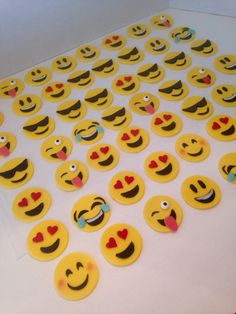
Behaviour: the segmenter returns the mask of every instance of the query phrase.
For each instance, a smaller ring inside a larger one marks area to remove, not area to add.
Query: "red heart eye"
[[[95,159],[99,158],[99,154],[98,156],[97,152],[92,152],[91,156],[90,154],[90,159],[94,160]]]
[[[160,118],[156,118],[154,122],[155,125],[159,125],[163,123],[163,122]]]
[[[121,138],[121,140],[124,140],[125,141],[130,139],[129,135],[126,133],[124,133]]]
[[[127,184],[129,184],[133,182],[134,181],[134,177],[132,176],[125,176],[125,180]]]
[[[122,189],[123,187],[123,185],[121,181],[119,180],[118,179],[114,185],[114,188],[117,189]]]
[[[118,230],[117,234],[120,238],[125,239],[126,239],[128,234],[128,230],[126,229],[124,229],[119,231]]]
[[[221,128],[221,127],[217,122],[213,122],[212,127],[213,130],[216,130]]]
[[[163,116],[166,121],[167,121],[172,118],[172,115],[166,114],[163,115]]]
[[[18,204],[19,207],[24,207],[28,206],[28,202],[26,198],[23,198]]]
[[[130,76],[126,76],[125,75],[124,80],[128,82],[131,81],[132,77]]]
[[[52,87],[50,86],[49,85],[46,89],[46,93],[47,91],[48,93],[53,91]]]
[[[148,168],[155,168],[159,165],[155,162],[157,161],[152,160],[151,161],[148,166],[150,167]]]
[[[229,118],[227,117],[223,117],[219,119],[219,121],[225,124],[227,124],[229,120]]]
[[[50,233],[52,235],[57,232],[58,228],[57,226],[48,226],[47,229],[48,233]]]
[[[133,129],[135,130],[131,130],[131,134],[134,136],[138,135],[139,133],[139,129]]]
[[[120,36],[116,35],[112,37],[114,40],[118,40],[120,38],[118,37]]]
[[[42,195],[41,192],[32,192],[31,194],[31,198],[35,201],[39,199],[41,196]]]
[[[106,244],[107,249],[108,248],[112,248],[117,247],[117,244],[114,238],[112,237],[110,238],[109,239],[107,243]]]
[[[56,84],[56,87],[59,89],[63,87],[63,84],[61,82],[60,84]]]
[[[34,243],[35,241],[35,243],[42,242],[44,240],[43,235],[41,232],[38,232],[34,238],[32,239]]]
[[[120,80],[119,79],[116,83],[116,86],[121,86],[125,84]]]
[[[106,39],[105,44],[110,44],[112,41],[110,39]]]
[[[166,155],[161,155],[163,156],[159,156],[158,159],[164,163],[166,163],[167,159],[168,161],[168,156]]]
[[[100,151],[105,154],[109,151],[109,147],[107,146],[103,147],[102,148],[101,146]]]

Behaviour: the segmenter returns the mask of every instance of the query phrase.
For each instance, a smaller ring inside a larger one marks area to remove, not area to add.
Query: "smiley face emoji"
[[[188,177],[184,180],[181,186],[181,193],[183,198],[186,203],[192,207],[203,210],[211,208],[217,205],[221,198],[221,193],[219,188],[217,184],[212,180],[204,176],[196,175]]]
[[[69,84],[67,84],[63,82],[51,82],[44,86],[44,87],[41,92],[41,95],[43,99],[49,102],[57,102],[63,100],[69,96],[71,91],[70,88]]]
[[[63,120],[67,122],[73,122],[82,119],[86,114],[87,109],[86,108],[85,104],[80,100],[72,99],[65,101],[58,106],[56,112],[58,117]]]
[[[224,155],[223,155],[219,161],[218,166],[219,171],[223,178],[229,182],[233,184],[236,184],[236,153],[228,153]]]
[[[189,118],[197,120],[202,120],[207,118],[213,114],[213,107],[210,101],[204,97],[200,96],[191,96],[184,100],[184,101],[181,106],[182,113]]]
[[[55,125],[54,121],[51,117],[47,116],[39,115],[31,118],[26,121],[23,126],[23,133],[29,138],[34,140],[41,139],[46,137],[53,132]]]
[[[60,222],[56,220],[46,220],[39,223],[32,228],[27,236],[26,243],[29,254],[34,258],[40,261],[49,261],[59,256],[65,249],[67,245],[68,241],[68,233],[64,225]]]
[[[112,198],[119,203],[124,205],[128,205],[133,204],[137,202],[143,197],[144,191],[144,183],[142,178],[137,174],[133,172],[129,171],[121,171],[113,176],[109,184],[109,193]]]
[[[150,227],[156,231],[164,233],[176,232],[181,224],[183,217],[182,209],[178,203],[172,198],[168,196],[164,195],[156,196],[149,199],[146,203],[144,207],[144,218],[147,223]]]
[[[43,217],[47,212],[51,205],[51,197],[49,193],[44,189],[37,187],[33,187],[24,190],[19,193],[15,198],[12,205],[12,212],[15,218],[24,222],[31,222],[39,219]]]
[[[208,57],[214,55],[217,51],[218,49],[216,44],[210,40],[208,39],[199,39],[201,40],[197,40],[191,43],[190,49],[192,53],[201,57]]]
[[[145,42],[145,43],[144,47],[147,52],[153,55],[157,55],[162,54],[169,50],[170,46],[169,42],[162,38],[158,37],[154,37],[149,39]]]
[[[120,106],[111,106],[104,111],[101,116],[101,121],[103,125],[104,126],[110,129],[115,130],[119,130],[129,125],[131,121],[131,115],[128,110],[124,107]]]
[[[137,71],[137,75],[141,81],[145,82],[146,83],[152,83],[150,84],[156,83],[162,80],[164,76],[165,72],[163,67],[162,67],[156,63],[152,64],[148,63],[150,64],[145,64],[139,67],[139,68]]]
[[[113,98],[112,93],[106,88],[96,88],[88,91],[85,95],[85,104],[92,109],[99,110],[106,108],[112,104]]]
[[[180,118],[175,114],[171,112],[159,112],[153,116],[150,123],[150,127],[153,133],[159,136],[169,137],[177,134],[181,131],[182,127],[182,122]]]
[[[107,50],[112,50],[110,51],[118,50],[124,47],[126,43],[126,38],[123,36],[119,34],[112,34],[114,35],[109,35],[103,38],[102,42],[101,43],[102,47]]]
[[[102,228],[106,224],[110,217],[110,206],[104,198],[97,194],[90,194],[81,198],[74,204],[72,208],[71,217],[73,222],[76,227],[83,231],[90,232],[96,231]]]
[[[164,182],[168,182],[172,180],[177,176],[179,171],[179,167],[178,162],[174,156],[169,153],[161,151],[157,151],[159,152],[154,152],[147,156],[144,162],[144,169],[147,176],[154,181],[157,182],[163,183]]]
[[[4,157],[8,157],[12,152],[15,149],[16,145],[16,140],[13,134],[5,132],[0,132],[0,159]]]
[[[149,115],[154,114],[157,110],[159,106],[159,102],[157,98],[157,97],[150,93],[142,92],[135,94],[129,99],[129,107],[134,113],[142,115]]]
[[[24,78],[26,83],[33,86],[40,86],[48,82],[51,78],[51,73],[49,69],[45,67],[36,67],[31,69],[26,73]]]
[[[190,84],[196,87],[200,87],[203,88],[208,87],[214,84],[216,78],[214,73],[210,70],[206,68],[197,67],[193,67],[187,74],[187,79]]]
[[[127,33],[128,37],[138,39],[147,37],[150,33],[151,31],[149,27],[147,25],[138,23],[139,24],[134,24],[130,26],[127,30]]]
[[[72,253],[63,257],[57,265],[54,274],[54,285],[57,292],[60,296],[66,299],[71,300],[79,300],[89,295],[94,289],[96,287],[99,276],[99,273],[96,265],[94,261],[91,257],[84,253],[79,253],[75,252],[77,253]]]
[[[134,75],[128,74],[124,74],[116,77],[112,82],[112,86],[111,86],[113,91],[118,94],[125,95],[131,94],[135,92],[139,89],[140,85],[140,83],[138,77]]]
[[[236,119],[235,119],[229,115],[216,115],[211,118],[210,118],[206,124],[206,129],[209,135],[217,140],[224,141],[232,141],[236,139]]]
[[[129,126],[124,129],[123,129],[118,133],[117,140],[117,144],[121,150],[122,150],[129,153],[137,153],[145,149],[149,143],[149,136],[147,131],[142,128],[135,126]]]
[[[88,145],[93,144],[97,142],[103,137],[104,133],[104,131],[100,124],[96,121],[92,120],[83,120],[79,122],[79,123],[75,125],[72,131],[72,135],[77,143],[84,145]]]
[[[166,67],[172,70],[177,70],[175,71],[182,70],[188,68],[191,64],[192,61],[191,60],[190,56],[188,56],[185,52],[181,51],[172,51],[174,52],[170,52],[165,55],[163,60]]]
[[[167,29],[171,27],[172,27],[173,23],[174,23],[173,19],[169,16],[165,14],[159,14],[161,15],[154,16],[150,19],[150,23],[153,28],[163,30],[163,29]]]
[[[187,43],[191,41],[195,38],[195,30],[192,29],[188,27],[179,27],[172,29],[169,34],[169,38],[175,42],[176,43]]]
[[[84,62],[88,62],[93,61],[100,55],[100,51],[99,50],[96,46],[92,45],[85,45],[78,47],[76,50],[76,57],[77,57],[79,61]]]
[[[13,98],[21,94],[24,89],[24,85],[19,79],[15,78],[9,78],[11,79],[6,79],[0,82],[0,98]]]
[[[212,89],[211,94],[212,97],[215,102],[224,107],[232,107],[236,106],[236,85],[226,84],[222,84],[217,86],[216,86]]]
[[[59,73],[67,73],[75,69],[77,64],[76,60],[72,57],[67,55],[63,56],[60,56],[53,60],[51,64],[52,68],[53,71]]]
[[[100,245],[101,251],[105,259],[110,263],[116,266],[126,266],[131,264],[136,261],[140,254],[142,249],[142,239],[139,233],[131,226],[127,224],[114,224],[107,228],[103,233],[100,241]]]
[[[119,66],[117,62],[113,59],[105,58],[107,59],[101,59],[96,61],[93,65],[92,70],[95,74],[97,76],[103,78],[109,77],[117,73],[119,68]]]
[[[117,57],[120,63],[127,65],[131,65],[136,64],[142,61],[144,57],[144,55],[142,51],[139,48],[135,47],[124,47],[119,53]]]
[[[12,159],[8,161],[0,167],[0,185],[3,187],[8,189],[17,188],[23,185],[30,180],[33,174],[34,170],[33,164],[32,163],[29,159],[22,157],[18,157]]]
[[[162,99],[163,98],[165,100],[172,101],[176,101],[182,99],[187,96],[188,92],[188,88],[186,84],[180,80],[171,80],[163,82],[159,87],[158,92],[158,93]]]
[[[184,134],[178,138],[175,144],[175,149],[178,155],[185,160],[191,162],[197,162],[201,161],[205,159],[209,156],[210,152],[210,147],[208,143],[202,136],[195,134]]]
[[[73,87],[79,89],[83,89],[88,87],[92,85],[94,81],[94,77],[92,73],[88,70],[78,70],[80,71],[76,71],[70,74],[67,80],[68,83]]]
[[[228,74],[231,75],[236,74],[236,55],[229,54],[225,54],[219,56],[215,59],[213,64],[216,70],[224,74]]]
[[[88,149],[86,159],[89,166],[90,166],[96,170],[101,171],[107,171],[112,169],[118,164],[119,160],[119,154],[118,152],[113,145],[107,144],[98,144]]]
[[[55,180],[59,188],[66,191],[74,191],[82,188],[87,181],[88,177],[88,173],[87,169],[84,165],[84,164],[76,160],[69,160],[71,161],[66,161],[61,164],[56,170],[55,175]]]
[[[12,109],[15,114],[21,116],[28,116],[38,112],[40,109],[42,105],[41,99],[37,96],[32,94],[26,94],[16,98],[12,104]]]
[[[54,162],[63,161],[67,159],[70,154],[72,150],[72,143],[68,137],[64,136],[56,135],[58,136],[51,136],[49,137],[42,143],[41,148],[41,154],[43,158],[49,161]]]

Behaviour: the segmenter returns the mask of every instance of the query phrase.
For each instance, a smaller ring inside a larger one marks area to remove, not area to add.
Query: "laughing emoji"
[[[196,87],[200,87],[203,88],[208,87],[214,84],[216,78],[214,73],[210,70],[206,68],[197,67],[190,69],[190,70],[187,74],[187,79],[190,84]]]
[[[47,101],[50,102],[57,102],[63,100],[69,96],[71,91],[69,85],[65,83],[61,82],[53,82],[49,83],[42,89],[41,94],[42,98]]]
[[[46,137],[53,132],[55,125],[54,121],[51,117],[47,116],[39,115],[31,118],[26,121],[23,126],[23,133],[29,138],[34,140],[41,139]]]
[[[45,67],[37,67],[28,71],[25,75],[25,82],[30,85],[35,86],[40,86],[48,82],[51,78],[51,73],[49,69]]]
[[[63,120],[67,122],[73,122],[82,119],[85,115],[87,110],[85,104],[79,100],[74,99],[70,99],[65,101],[58,106],[56,112],[58,117]]]
[[[162,99],[163,98],[165,100],[172,101],[176,101],[182,99],[187,96],[188,92],[188,88],[186,84],[180,80],[171,80],[163,82],[159,87],[158,92],[158,93]]]
[[[10,79],[6,79],[0,82],[0,97],[3,98],[13,98],[21,94],[24,89],[24,85],[19,79],[15,78],[8,78]]]
[[[139,89],[140,85],[140,83],[138,77],[130,74],[122,74],[124,75],[120,75],[113,80],[112,85],[112,89],[115,93],[123,95],[127,95],[135,92]]]
[[[218,166],[219,171],[222,177],[230,183],[235,184],[236,184],[236,153],[228,153],[224,155],[223,155],[219,161]]]
[[[42,143],[41,148],[41,154],[43,158],[49,161],[55,162],[62,161],[66,160],[70,154],[72,150],[72,143],[68,137],[62,136],[60,136],[56,135],[58,136],[53,136],[49,137]]]
[[[189,118],[197,120],[201,120],[205,119],[209,117],[213,114],[213,107],[210,101],[204,97],[200,96],[191,96],[184,100],[184,101],[181,106],[182,113]]]
[[[191,41],[195,38],[195,30],[192,29],[188,27],[179,27],[172,29],[169,34],[170,39],[171,39],[176,43],[187,43]]]
[[[88,145],[93,144],[97,142],[103,137],[104,133],[104,131],[100,124],[96,121],[92,120],[83,120],[79,122],[79,123],[75,125],[72,131],[72,135],[77,143],[84,145]]]

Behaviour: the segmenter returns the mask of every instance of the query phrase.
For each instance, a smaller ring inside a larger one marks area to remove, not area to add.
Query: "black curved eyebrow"
[[[182,52],[175,57],[164,61],[166,63],[171,64],[175,64],[177,61],[185,58],[185,54],[186,53]]]
[[[102,117],[103,120],[107,121],[111,121],[115,120],[116,117],[125,115],[125,107],[122,108],[116,112],[108,116]]]
[[[80,80],[88,78],[90,76],[90,72],[89,70],[83,73],[82,74],[70,79],[67,79],[67,82],[74,83],[78,83]]]
[[[223,172],[227,175],[230,173],[233,168],[236,168],[236,165],[232,165],[226,166],[225,164],[222,168]]]
[[[183,109],[182,110],[182,111],[189,112],[193,113],[197,111],[197,109],[201,107],[205,107],[207,105],[207,101],[205,97],[203,97],[200,101],[193,105],[187,108]]]
[[[109,60],[103,64],[99,66],[92,68],[93,71],[101,72],[102,71],[107,67],[111,67],[113,64],[113,60],[111,59]]]
[[[79,109],[81,106],[81,102],[79,99],[77,102],[70,107],[62,110],[57,110],[56,113],[60,114],[65,115],[69,114],[71,111]]]
[[[24,130],[26,130],[30,132],[34,132],[39,126],[46,126],[49,122],[49,118],[47,115],[46,117],[37,123],[32,125],[26,126],[23,127]]]
[[[121,56],[118,56],[118,58],[122,59],[126,59],[124,60],[128,59],[133,55],[139,54],[138,53],[139,51],[138,50],[135,46],[129,53]]]
[[[166,88],[159,89],[159,91],[165,93],[170,94],[174,89],[178,89],[182,88],[182,83],[180,79],[179,81],[178,81],[174,84],[173,85]]]
[[[76,223],[82,215],[88,212],[88,210],[83,210],[79,212],[78,217],[77,216],[77,211],[75,211],[73,217]]]
[[[107,89],[104,89],[102,92],[94,96],[89,98],[85,98],[85,102],[86,101],[93,103],[97,102],[99,99],[100,98],[102,98],[107,97],[108,93]]]
[[[211,45],[211,41],[207,39],[204,43],[200,45],[195,47],[191,47],[192,50],[198,51],[202,51],[205,47],[209,47]]]
[[[3,172],[0,173],[0,176],[4,178],[9,179],[13,177],[14,177],[15,173],[17,172],[21,172],[27,169],[28,167],[28,160],[26,159],[24,159],[21,163],[12,169],[7,171]]]
[[[147,76],[151,73],[149,72],[156,72],[158,70],[158,66],[156,63],[154,64],[148,69],[142,72],[137,73],[138,75],[146,77]]]

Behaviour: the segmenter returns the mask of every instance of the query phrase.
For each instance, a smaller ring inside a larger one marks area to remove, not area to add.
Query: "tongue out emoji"
[[[1,148],[0,149],[0,156],[4,156],[5,157],[9,156],[10,152],[8,148],[5,146]]]
[[[56,156],[61,160],[66,160],[67,158],[67,157],[66,153],[62,150],[60,150],[60,151],[56,153]]]
[[[205,77],[201,80],[206,84],[211,84],[211,78],[209,75]]]
[[[78,177],[73,178],[71,181],[73,185],[74,186],[80,188],[83,186],[83,183],[81,179],[77,176]]]
[[[144,107],[146,112],[150,113],[148,114],[153,114],[155,111],[152,105],[153,104],[149,104]]]

